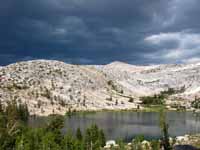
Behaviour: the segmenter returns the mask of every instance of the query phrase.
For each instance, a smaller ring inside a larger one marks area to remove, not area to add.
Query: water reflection
[[[93,123],[96,123],[100,128],[104,129],[107,139],[115,139],[122,138],[127,141],[131,141],[135,136],[140,135],[144,135],[147,139],[154,138],[159,138],[161,135],[159,125],[159,114],[155,112],[96,112],[98,113],[86,114],[82,114],[73,116],[70,118],[66,117],[65,122],[65,127],[62,132],[67,132],[67,129],[70,129],[74,133],[79,126],[83,130],[89,126]],[[170,136],[177,136],[187,134],[191,134],[200,133],[200,116],[196,116],[191,112],[167,112],[167,120],[169,124],[169,130]],[[34,126],[39,126],[43,124],[48,120],[44,117],[40,117],[35,120],[30,120],[30,124]]]

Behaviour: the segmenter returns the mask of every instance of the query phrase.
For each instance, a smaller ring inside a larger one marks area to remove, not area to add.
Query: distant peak
[[[114,61],[108,64],[109,65],[119,65],[119,64],[123,65],[127,65],[128,63],[120,61]]]

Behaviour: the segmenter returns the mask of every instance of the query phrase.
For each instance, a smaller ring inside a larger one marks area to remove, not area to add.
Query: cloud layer
[[[149,57],[171,62],[172,61],[177,63],[180,62],[191,61],[191,59],[195,58],[200,55],[200,34],[192,33],[178,32],[174,32],[176,33],[161,33],[156,35],[152,35],[148,37],[144,38],[146,39],[144,40],[150,44],[157,46],[160,50],[148,55],[147,53],[147,58]]]
[[[191,60],[198,60],[200,56],[199,52],[199,26],[200,22],[198,18],[200,1],[196,0],[150,0],[100,0],[28,0],[8,0],[6,1],[0,0],[2,4],[0,7],[0,41],[0,65],[5,65],[17,61],[22,60],[43,58],[48,59],[57,59],[72,63],[89,64],[104,64],[116,60],[137,64],[164,63],[185,62]]]

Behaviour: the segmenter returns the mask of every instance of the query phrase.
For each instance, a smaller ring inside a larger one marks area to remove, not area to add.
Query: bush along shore
[[[78,128],[75,134],[69,131],[64,135],[61,131],[64,125],[64,116],[56,115],[52,115],[50,120],[47,124],[42,127],[38,128],[33,128],[28,126],[29,113],[27,105],[21,103],[17,104],[16,101],[12,101],[3,106],[0,102],[0,150],[162,150],[160,149],[169,150],[179,150],[184,147],[192,149],[190,150],[195,150],[195,145],[196,147],[200,146],[200,136],[190,136],[178,137],[175,139],[170,138],[168,134],[168,125],[165,120],[165,112],[160,110],[160,125],[163,137],[159,140],[146,141],[142,136],[136,138],[130,143],[124,143],[123,140],[111,141],[106,142],[106,138],[104,132],[97,125],[93,124],[84,131],[82,131]]]

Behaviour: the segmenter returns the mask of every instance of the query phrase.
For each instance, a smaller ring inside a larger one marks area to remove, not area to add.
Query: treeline
[[[162,91],[158,94],[156,94],[152,96],[148,96],[140,97],[140,99],[142,102],[142,104],[147,105],[163,105],[165,101],[164,100],[169,96],[174,94],[181,93],[185,90],[185,87],[183,87],[178,90],[173,89],[175,88],[168,88],[168,90],[164,91]]]
[[[142,104],[147,105],[163,105],[164,103],[164,99],[165,99],[164,95],[158,94],[154,94],[156,95],[150,96],[141,97],[140,99],[142,102]]]
[[[105,136],[103,131],[99,129],[96,125],[92,125],[88,128],[86,130],[83,135],[80,129],[77,129],[76,135],[73,135],[69,130],[66,134],[62,134],[61,130],[64,125],[64,120],[63,116],[59,116],[57,115],[51,116],[51,121],[42,128],[32,128],[28,126],[28,120],[29,116],[27,104],[17,104],[15,100],[7,103],[7,104],[4,108],[0,102],[0,150],[92,150],[100,150],[104,146],[106,141]]]

